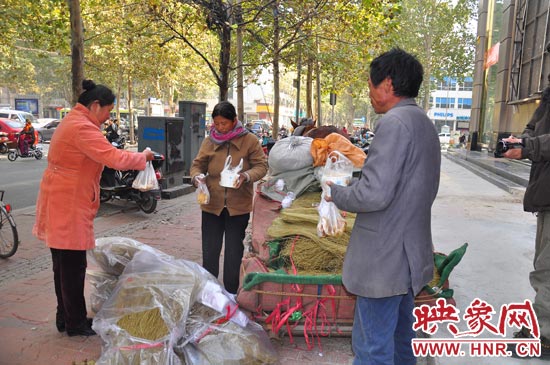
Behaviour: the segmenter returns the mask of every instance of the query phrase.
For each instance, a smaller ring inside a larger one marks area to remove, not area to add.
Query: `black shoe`
[[[507,351],[510,352],[512,357],[520,359],[526,359],[537,358],[543,360],[550,361],[550,341],[541,335],[540,339],[540,343],[541,351],[540,356],[536,357],[530,356],[521,356],[516,352],[516,348],[517,344],[513,343],[509,343],[507,346]],[[525,339],[534,338],[529,332],[527,328],[523,327],[520,331],[514,333],[514,339]]]
[[[66,328],[65,327],[65,321],[63,315],[56,314],[56,327],[59,332],[64,332]],[[87,323],[89,324],[90,328],[93,322],[93,318],[87,318]]]
[[[76,328],[72,329],[67,329],[67,335],[71,337],[76,336],[91,336],[96,335],[96,333],[91,327],[92,319],[88,318],[87,317],[86,322],[85,322],[80,326]]]

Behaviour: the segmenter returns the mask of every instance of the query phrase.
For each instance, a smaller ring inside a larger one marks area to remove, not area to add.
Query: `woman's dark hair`
[[[419,89],[423,79],[423,68],[416,57],[398,48],[393,48],[374,59],[370,66],[370,79],[373,85],[377,86],[384,80],[389,77],[392,81],[392,85],[396,96],[413,97],[417,97]]]
[[[230,102],[226,101],[222,101],[215,105],[212,112],[212,118],[215,118],[217,116],[221,116],[225,118],[233,121],[237,116],[237,114],[235,108]]]
[[[107,87],[103,85],[97,85],[91,80],[83,80],[82,85],[84,90],[78,99],[78,103],[79,103],[87,107],[96,100],[99,101],[100,106],[104,106],[113,104],[116,98],[112,90]]]

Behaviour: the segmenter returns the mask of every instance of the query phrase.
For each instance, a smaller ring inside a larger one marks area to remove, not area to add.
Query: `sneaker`
[[[540,356],[535,358],[543,360],[550,361],[550,342],[546,337],[540,336],[541,344],[541,352]],[[516,343],[509,343],[507,346],[507,351],[510,352],[513,358],[524,359],[530,359],[535,357],[523,356],[519,356],[516,351]],[[528,329],[524,327],[519,331],[514,333],[513,338],[517,339],[528,338],[533,338]]]

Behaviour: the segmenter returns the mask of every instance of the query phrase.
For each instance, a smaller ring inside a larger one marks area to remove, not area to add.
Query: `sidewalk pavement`
[[[527,282],[534,248],[535,219],[522,212],[520,197],[507,193],[483,180],[458,164],[451,163],[471,154],[451,151],[443,160],[440,192],[434,205],[432,226],[434,244],[437,251],[447,253],[466,242],[470,243],[467,254],[451,275],[450,280],[458,307],[462,312],[475,297],[483,299],[498,308],[504,303],[517,302],[535,296]],[[27,208],[14,212],[22,245],[12,258],[0,261],[0,287],[2,294],[0,307],[0,365],[57,364],[81,364],[97,359],[101,353],[101,340],[98,336],[88,337],[68,337],[55,329],[55,299],[50,255],[44,244],[34,238],[30,232],[34,221],[34,208]],[[176,257],[201,263],[200,210],[194,194],[186,194],[175,199],[160,201],[157,213],[146,215],[130,204],[120,213],[109,211],[95,220],[95,237],[120,236],[129,237],[150,245]],[[352,364],[351,341],[350,337],[333,337],[321,338],[322,351],[318,346],[311,351],[306,351],[303,337],[294,337],[297,346],[290,345],[288,335],[274,343],[278,351],[281,364]],[[455,358],[420,358],[418,364],[534,364],[538,362],[501,358],[496,359],[459,357]],[[477,158],[485,160],[481,152]],[[88,284],[85,298],[89,298]]]

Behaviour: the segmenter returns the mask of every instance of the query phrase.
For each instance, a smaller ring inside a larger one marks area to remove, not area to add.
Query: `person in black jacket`
[[[535,111],[522,134],[519,138],[511,136],[502,140],[508,143],[520,143],[522,148],[509,149],[503,156],[512,159],[528,159],[532,162],[529,181],[523,201],[525,211],[535,213],[537,217],[537,226],[535,242],[534,269],[530,274],[530,282],[536,293],[533,305],[540,329],[541,349],[541,358],[550,359],[550,225],[550,85],[543,92],[540,104]],[[528,338],[533,337],[528,329],[524,328],[513,335],[517,338]],[[515,344],[510,344],[508,349],[516,357]]]

